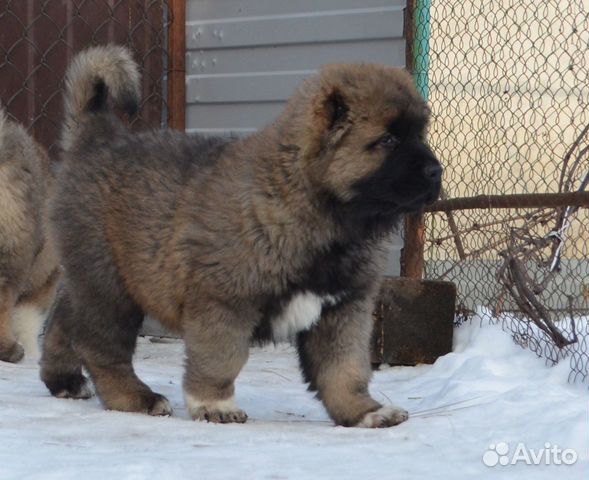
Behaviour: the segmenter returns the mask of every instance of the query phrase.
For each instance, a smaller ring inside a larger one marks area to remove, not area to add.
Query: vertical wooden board
[[[6,5],[0,16],[0,51],[2,55],[0,66],[0,99],[3,106],[12,117],[27,126],[29,117],[27,91],[24,87],[29,71],[27,61],[28,57],[29,43],[25,36],[27,21],[28,4],[33,0],[13,2]]]
[[[164,30],[167,27],[164,24],[164,9],[168,6],[159,0],[145,0],[146,6],[146,17],[149,28],[147,35],[146,42],[149,47],[144,63],[144,68],[149,72],[151,92],[150,93],[148,119],[150,127],[160,126],[162,122],[162,113],[167,94],[164,90],[164,77],[163,72],[166,67],[168,54]]]
[[[170,127],[184,132],[186,123],[186,9],[186,2],[183,0],[170,0],[170,10],[169,43],[168,92],[169,122]]]
[[[126,44],[136,51],[135,57],[141,67],[144,78],[144,108],[139,122],[140,128],[160,126],[164,96],[162,80],[166,51],[164,33],[164,9],[168,3],[161,0],[17,0],[0,4],[0,100],[10,114],[29,129],[36,139],[50,149],[50,153],[55,157],[57,153],[57,141],[62,118],[62,102],[63,78],[67,65],[75,53],[91,45],[113,43]]]
[[[167,53],[163,47],[164,40],[161,34],[164,27],[163,22],[163,5],[162,1],[146,0],[131,2],[129,6],[130,46],[134,52],[136,59],[140,64],[143,82],[142,87],[143,92],[140,119],[134,123],[140,128],[159,126],[161,118],[163,96],[162,75],[164,57]]]
[[[127,44],[129,39],[130,16],[129,7],[129,0],[109,0],[110,16],[108,20],[108,36],[106,42],[121,44]]]
[[[72,20],[68,26],[69,34],[69,42],[73,53],[77,52],[82,49],[92,44],[96,43],[96,36],[95,32],[97,28],[104,20],[109,13],[108,6],[102,1],[73,0]]]
[[[30,68],[31,76],[34,80],[33,98],[34,102],[33,106],[34,116],[29,130],[38,141],[47,147],[52,156],[56,156],[58,149],[57,140],[59,135],[62,113],[62,97],[61,93],[62,81],[67,63],[67,47],[61,39],[62,25],[67,23],[67,11],[65,3],[58,0],[49,0],[45,2],[35,2],[32,21],[29,26],[34,46]]]
[[[406,69],[413,74],[414,66],[413,50],[414,48],[414,22],[415,0],[407,0],[406,6],[404,10],[404,28],[403,35],[406,40]]]
[[[142,18],[144,14],[144,2],[140,0],[126,2],[126,7],[128,18],[128,29],[127,44],[131,49],[135,59],[139,63],[142,81],[142,96],[139,113],[135,118],[131,119],[131,124],[138,129],[142,129],[146,127],[146,119],[149,109],[149,91],[150,81],[149,72],[145,69],[146,39],[146,30]]]

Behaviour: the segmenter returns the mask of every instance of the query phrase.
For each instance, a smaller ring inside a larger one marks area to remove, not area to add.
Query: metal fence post
[[[413,75],[418,90],[427,102],[429,93],[428,71],[429,67],[430,10],[431,0],[408,0],[405,15],[406,61],[407,68]],[[423,214],[408,215],[404,224],[404,245],[401,257],[401,275],[410,278],[421,279],[423,275],[425,238],[425,227]]]

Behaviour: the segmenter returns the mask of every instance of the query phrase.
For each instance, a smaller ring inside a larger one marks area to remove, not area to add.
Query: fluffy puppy
[[[183,334],[186,346],[185,399],[192,418],[218,422],[244,422],[248,416],[234,402],[234,381],[247,359],[250,341],[295,340],[304,376],[337,425],[379,427],[395,425],[408,418],[405,409],[382,405],[369,396],[371,313],[382,270],[390,233],[404,213],[415,211],[438,196],[442,169],[424,140],[429,111],[405,71],[374,65],[330,65],[301,85],[275,123],[244,139],[228,139],[185,135],[174,131],[131,133],[110,110],[109,101],[131,113],[139,102],[139,74],[128,51],[117,46],[91,48],[77,56],[67,71],[65,102],[67,117],[63,135],[64,161],[52,216],[65,269],[65,288],[58,300],[45,341],[41,375],[49,390],[56,396],[85,397],[90,390],[80,368],[86,367],[106,408],[159,415],[171,413],[170,404],[136,377],[131,361],[139,328],[146,313]]]
[[[53,244],[47,232],[47,199],[53,184],[53,177],[48,157],[44,149],[33,140],[20,125],[8,121],[4,110],[0,107],[0,361],[17,362],[23,358],[26,346],[27,354],[37,355],[37,339],[44,317],[44,312],[52,302],[59,274],[58,263]]]

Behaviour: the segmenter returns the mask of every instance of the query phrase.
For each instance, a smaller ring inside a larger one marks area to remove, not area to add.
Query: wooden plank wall
[[[62,97],[63,77],[67,64],[75,53],[92,44],[120,43],[129,45],[141,67],[143,78],[143,101],[140,115],[132,122],[137,128],[158,127],[167,122],[165,104],[167,95],[165,70],[167,62],[167,27],[164,20],[168,2],[160,0],[6,0],[0,3],[0,100],[11,116],[25,125],[35,138],[48,148],[54,158],[58,152],[57,141],[62,115]]]

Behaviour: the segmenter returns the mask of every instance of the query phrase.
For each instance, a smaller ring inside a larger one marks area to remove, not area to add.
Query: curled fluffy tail
[[[140,99],[140,77],[137,65],[128,49],[122,46],[108,45],[93,47],[81,52],[74,57],[66,73],[65,86],[65,121],[62,133],[62,147],[67,151],[71,146],[84,122],[85,118],[90,114],[108,109],[107,100],[110,95],[116,107],[121,109],[130,114],[137,112]]]

